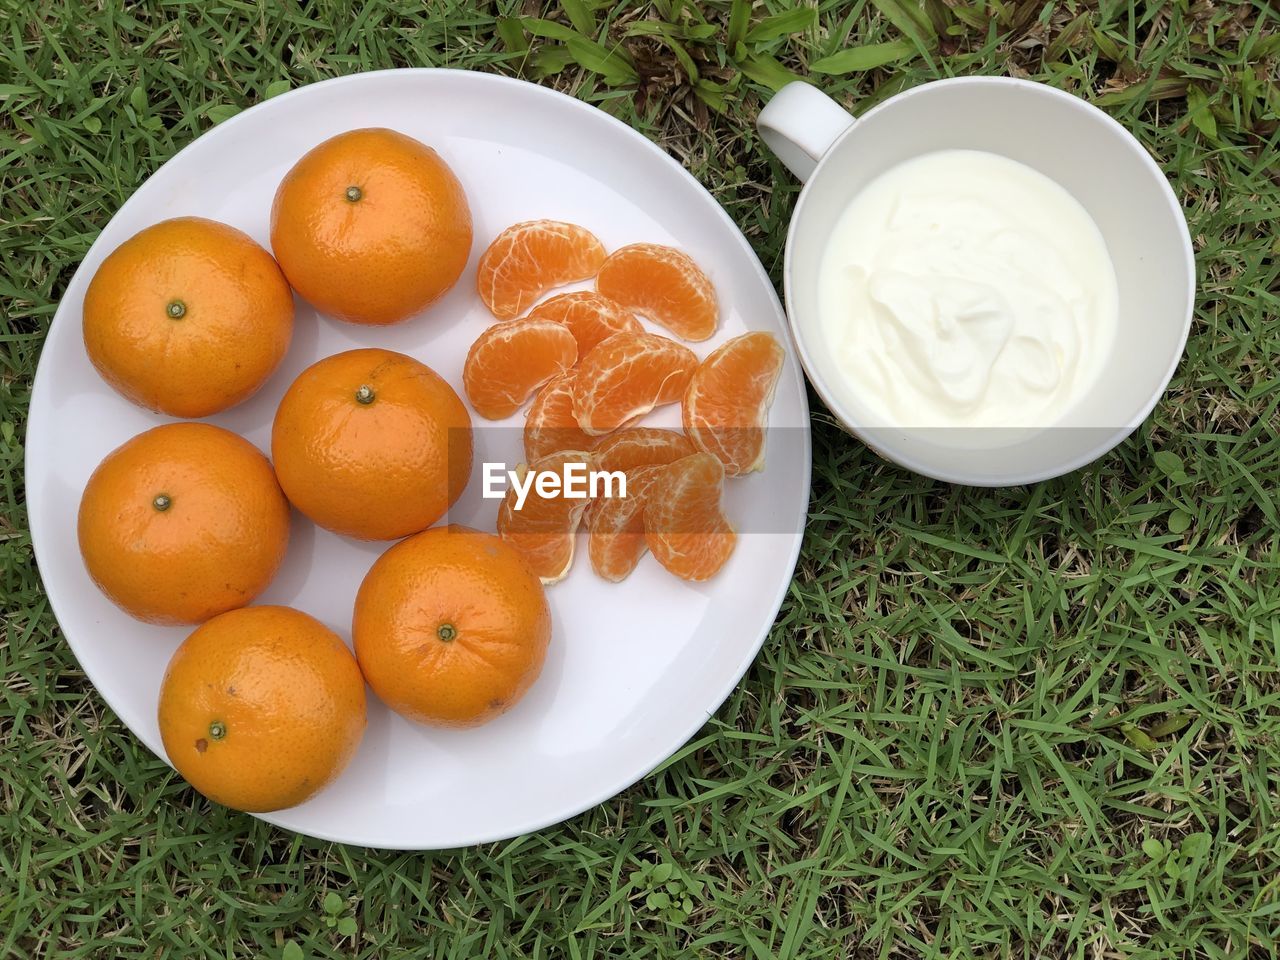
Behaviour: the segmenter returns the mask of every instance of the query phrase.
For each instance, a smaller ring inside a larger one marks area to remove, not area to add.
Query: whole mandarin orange
[[[272,454],[281,486],[289,500],[305,515],[328,530],[365,540],[396,539],[424,529],[439,519],[462,493],[471,472],[472,438],[470,417],[453,388],[430,368],[407,355],[371,348],[350,351],[325,358],[303,371],[284,395],[275,417],[272,434]]]
[[[454,286],[468,261],[473,234],[470,211],[461,183],[436,152],[419,141],[387,128],[351,130],[325,141],[304,155],[286,175],[276,191],[271,214],[271,246],[292,286],[321,312],[352,323],[392,324],[418,313]]]
[[[543,587],[512,548],[496,536],[455,525],[428,530],[391,547],[375,562],[358,590],[353,619],[353,643],[362,671],[374,692],[396,712],[422,723],[458,727],[479,725],[506,711],[523,696],[541,672],[551,632],[551,617]]]
[[[107,256],[91,279],[83,305],[83,338],[89,358],[102,377],[126,398],[146,408],[179,417],[205,417],[241,402],[257,391],[277,367],[289,346],[295,307],[288,283],[272,255],[237,228],[194,216],[160,222],[139,232]]]
[[[223,428],[201,423],[178,423],[156,427],[128,441],[108,455],[90,477],[81,500],[78,519],[78,542],[88,573],[109,599],[138,619],[161,624],[193,624],[250,602],[269,585],[284,558],[289,538],[289,508],[268,460],[249,442]]]
[[[355,754],[366,725],[366,689],[356,661],[340,638],[316,619],[286,606],[264,606],[239,609],[216,617],[195,630],[176,650],[166,670],[159,695],[158,722],[166,753],[178,772],[198,791],[213,801],[244,811],[267,812],[300,804],[334,780]]]

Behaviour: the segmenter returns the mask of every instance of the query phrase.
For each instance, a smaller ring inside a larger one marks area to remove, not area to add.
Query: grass
[[[406,0],[257,4],[235,0],[146,3],[0,0],[0,358],[0,595],[4,627],[0,648],[0,957],[367,958],[674,956],[777,958],[1234,958],[1275,956],[1280,935],[1280,413],[1280,113],[1278,9],[1265,3],[962,2],[744,3],[419,3]],[[791,591],[757,664],[711,722],[657,774],[569,823],[505,843],[435,854],[380,853],[296,838],[201,800],[133,738],[99,701],[64,644],[41,587],[25,522],[22,453],[28,397],[43,336],[76,264],[119,204],[174,152],[230,113],[286,88],[362,69],[414,65],[465,67],[525,76],[572,92],[633,124],[686,163],[742,226],[776,280],[794,185],[755,137],[752,120],[771,87],[807,75],[857,110],[932,77],[989,72],[1042,79],[1104,105],[1150,148],[1183,199],[1198,253],[1200,296],[1192,338],[1171,389],[1148,422],[1115,453],[1063,480],[1007,491],[953,489],[894,469],[839,432],[814,405],[815,487],[805,546]]]

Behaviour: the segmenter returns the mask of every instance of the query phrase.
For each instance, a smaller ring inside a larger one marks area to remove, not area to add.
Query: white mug
[[[844,426],[882,456],[926,476],[953,483],[995,487],[1034,482],[1067,473],[1089,463],[1121,442],[1149,415],[1170,380],[1185,347],[1194,308],[1195,270],[1192,246],[1182,210],[1162,171],[1138,141],[1115,120],[1082,99],[1043,84],[1010,78],[970,77],[929,82],[894,96],[855,119],[831,99],[803,81],[785,86],[761,111],[757,123],[764,141],[805,185],[793,212],[786,245],[784,281],[787,312],[800,359],[815,390]],[[1050,427],[1002,432],[1000,442],[957,443],[955,433],[943,439],[936,431],[883,424],[846,394],[829,389],[840,378],[818,322],[818,276],[824,250],[839,218],[856,195],[877,176],[909,158],[943,149],[980,149],[1012,158],[1055,180],[1079,201],[1097,224],[1114,265],[1119,293],[1119,322],[1114,345],[1094,388]]]

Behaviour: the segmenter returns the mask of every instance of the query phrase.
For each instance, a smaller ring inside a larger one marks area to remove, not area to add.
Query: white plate
[[[359,346],[379,346],[408,353],[428,363],[460,391],[465,350],[490,320],[474,292],[474,263],[489,240],[512,222],[544,217],[568,220],[592,228],[609,249],[638,240],[669,243],[689,251],[708,271],[721,297],[722,329],[699,353],[744,330],[768,330],[790,343],[776,292],[744,238],[714,199],[680,166],[639,133],[587,104],[536,85],[480,73],[423,69],[368,73],[315,84],[260,104],[215,128],[168,162],[123,206],[88,252],[56,313],[37,372],[27,438],[28,507],[38,563],[57,618],[85,672],[120,718],[157,754],[163,755],[154,712],[166,660],[189,630],[139,624],[108,603],[87,577],[77,547],[75,521],[80,495],[90,472],[111,449],[164,419],[133,406],[110,390],[89,365],[81,340],[81,308],[86,285],[105,255],[144,226],[178,215],[200,215],[231,223],[267,246],[269,209],[277,182],[302,153],[333,134],[357,127],[386,125],[437,148],[461,179],[471,203],[476,237],[469,268],[451,294],[422,315],[394,328],[360,328],[324,318],[300,302],[292,346],[280,369],[253,399],[212,419],[267,450],[273,411],[298,372],[322,356]],[[443,732],[403,721],[372,698],[368,730],[356,758],[337,782],[307,803],[263,819],[320,838],[388,848],[446,848],[511,837],[561,821],[607,799],[644,776],[692,736],[731,692],[766,637],[793,574],[806,514],[810,473],[807,402],[800,367],[789,349],[771,415],[769,464],[764,473],[728,483],[727,510],[743,535],[727,567],[707,585],[684,584],[662,571],[650,556],[621,586],[596,579],[582,551],[569,578],[550,589],[554,636],[543,675],[521,703],[486,727]],[[355,542],[318,529],[295,512],[289,553],[279,577],[258,602],[292,604],[348,637],[353,599],[363,575],[387,545]],[[474,480],[449,519],[492,531],[496,509]],[[477,459],[519,460],[516,430],[487,430],[477,417]],[[653,423],[676,425],[679,412],[669,407]]]

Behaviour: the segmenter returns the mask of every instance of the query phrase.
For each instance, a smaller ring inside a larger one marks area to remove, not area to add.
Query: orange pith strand
[[[685,341],[701,341],[710,338],[718,328],[719,310],[715,289],[709,278],[691,257],[676,248],[650,243],[640,243],[623,247],[613,253],[600,267],[596,279],[597,291],[631,311],[662,326]]]
[[[556,583],[569,573],[575,554],[575,534],[590,500],[557,495],[542,497],[533,485],[519,508],[516,489],[512,486],[498,507],[497,528],[500,537],[519,552],[530,569],[546,584]],[[583,463],[587,472],[595,468],[591,453],[584,451],[560,451],[542,459],[519,467],[518,472],[523,479],[529,472],[559,475],[562,491],[568,474],[566,468],[569,463]]]
[[[697,357],[686,347],[669,338],[650,333],[634,334],[622,333],[613,336],[600,343],[579,363],[574,382],[574,412],[580,426],[588,435],[597,436],[610,432],[664,404],[675,402],[681,398],[697,365]]]
[[[752,332],[729,340],[704,359],[690,380],[683,402],[682,418],[686,434],[699,449],[714,455],[724,464],[728,476],[737,476],[764,469],[768,413],[785,358],[784,350],[772,333]]]
[[[515,224],[499,234],[481,256],[477,270],[477,291],[486,306],[497,319],[513,319],[523,314],[551,289],[593,277],[605,259],[605,248],[591,232],[578,225],[552,220],[535,220]]]
[[[718,458],[699,452],[665,466],[646,492],[643,520],[647,545],[660,564],[681,578],[692,581],[704,581],[715,575],[727,562],[736,544],[736,535],[721,506],[724,481],[724,469]]]
[[[587,512],[585,521],[588,534],[588,554],[593,569],[600,577],[611,582],[620,582],[630,575],[648,548],[645,539],[643,520],[643,511],[648,489],[661,474],[664,464],[637,465],[625,471],[627,479],[627,495],[594,500]]]
[[[555,321],[530,317],[502,322],[486,328],[473,344],[464,362],[463,381],[467,397],[478,414],[491,421],[512,416],[544,383],[567,372],[577,360],[577,343],[569,329]]]

